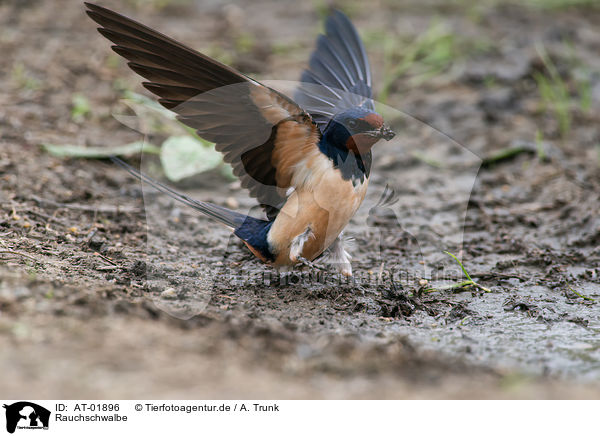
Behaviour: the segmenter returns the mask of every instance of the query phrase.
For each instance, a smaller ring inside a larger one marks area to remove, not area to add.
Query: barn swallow
[[[266,219],[255,218],[206,202],[194,200],[148,177],[121,161],[117,161],[142,181],[229,227],[259,260],[280,267],[291,267],[300,263],[310,264],[329,247],[332,261],[343,275],[352,276],[350,256],[344,248],[341,236],[345,227],[361,205],[366,193],[372,162],[371,147],[381,139],[390,140],[395,135],[374,108],[370,67],[364,46],[354,26],[342,12],[335,11],[325,21],[325,34],[319,36],[308,66],[292,99],[215,60],[131,19],[95,4],[86,3],[88,15],[100,25],[99,32],[114,44],[111,49],[128,60],[129,67],[148,81],[142,84],[159,98],[159,103],[176,113],[180,121],[196,130],[199,136],[214,143],[241,182],[265,209]]]

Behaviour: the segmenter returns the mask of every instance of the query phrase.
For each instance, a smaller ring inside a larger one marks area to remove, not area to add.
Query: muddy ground
[[[43,143],[109,146],[140,140],[140,134],[119,123],[111,114],[122,113],[122,89],[144,93],[136,76],[114,56],[84,14],[82,3],[72,0],[0,0],[0,394],[7,398],[210,398],[599,398],[600,362],[600,55],[600,10],[593,6],[545,8],[495,2],[374,2],[375,8],[352,2],[344,5],[366,39],[377,84],[389,80],[390,68],[436,22],[449,34],[436,49],[449,58],[431,75],[414,73],[433,60],[421,57],[409,71],[392,80],[386,104],[423,122],[390,110],[398,137],[375,150],[374,173],[366,203],[348,228],[357,282],[341,282],[328,271],[319,282],[305,270],[284,280],[259,263],[223,229],[147,189],[108,162],[51,157],[39,147]],[[102,3],[135,17],[262,80],[296,80],[319,30],[321,3],[259,1],[239,7],[214,2],[107,2]],[[195,197],[247,211],[253,204],[237,184],[210,172],[179,184]],[[565,86],[570,126],[565,127],[540,92],[540,74]],[[458,266],[443,250],[457,254],[481,288],[443,289],[464,279]],[[92,109],[79,118],[72,113],[73,94],[85,95]],[[377,206],[386,184],[394,190],[397,203]],[[497,159],[497,153],[513,146],[522,148],[512,159]],[[559,77],[558,82],[540,58],[543,46]],[[454,143],[428,126],[454,138]]]

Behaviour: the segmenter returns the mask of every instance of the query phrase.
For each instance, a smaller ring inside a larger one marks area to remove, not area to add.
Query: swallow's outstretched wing
[[[200,136],[216,144],[216,149],[224,154],[224,160],[232,165],[234,174],[240,178],[242,185],[264,206],[269,218],[275,217],[286,198],[286,191],[293,185],[299,162],[311,151],[317,150],[321,133],[307,112],[287,97],[216,61],[162,34],[119,14],[94,4],[86,3],[88,15],[101,26],[98,31],[115,44],[113,50],[128,60],[130,68],[147,80],[143,85],[149,90],[160,97],[159,103],[176,113],[180,121],[196,130]]]
[[[326,35],[320,35],[317,40],[316,47],[310,58],[309,68],[304,71],[301,77],[301,83],[294,96],[294,100],[309,113],[322,131],[333,116],[338,113],[356,106],[363,106],[370,110],[374,110],[374,105],[372,99],[372,81],[369,63],[365,48],[355,28],[347,17],[341,11],[335,11],[325,22]]]

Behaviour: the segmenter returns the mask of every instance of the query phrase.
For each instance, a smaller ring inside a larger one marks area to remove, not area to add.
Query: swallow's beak
[[[388,141],[395,137],[395,132],[387,126],[384,125],[380,128],[375,130],[371,130],[364,133],[371,137],[379,139],[383,138],[387,141]]]
[[[390,128],[384,125],[385,126],[382,126],[379,132],[379,136],[385,140],[388,141],[394,138],[395,136],[395,132]]]
[[[362,155],[368,153],[372,146],[382,138],[388,141],[395,137],[395,133],[389,127],[382,125],[381,127],[355,134],[351,136],[352,141],[350,141],[352,145],[348,148],[353,150],[354,152]]]

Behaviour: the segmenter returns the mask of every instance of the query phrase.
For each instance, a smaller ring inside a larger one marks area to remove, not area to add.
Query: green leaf
[[[91,111],[91,107],[89,101],[86,96],[79,93],[75,93],[72,97],[72,102],[71,117],[73,121],[77,122],[81,122]]]
[[[157,147],[144,141],[139,141],[124,145],[112,147],[85,147],[73,145],[59,145],[46,143],[42,144],[43,149],[54,156],[63,157],[86,158],[107,158],[111,156],[128,156],[138,154],[143,152],[146,153],[158,154],[161,150]]]
[[[222,155],[214,149],[211,143],[196,139],[190,136],[172,136],[162,144],[160,156],[162,166],[168,179],[175,182],[187,177],[213,169],[219,166],[222,162]]]

